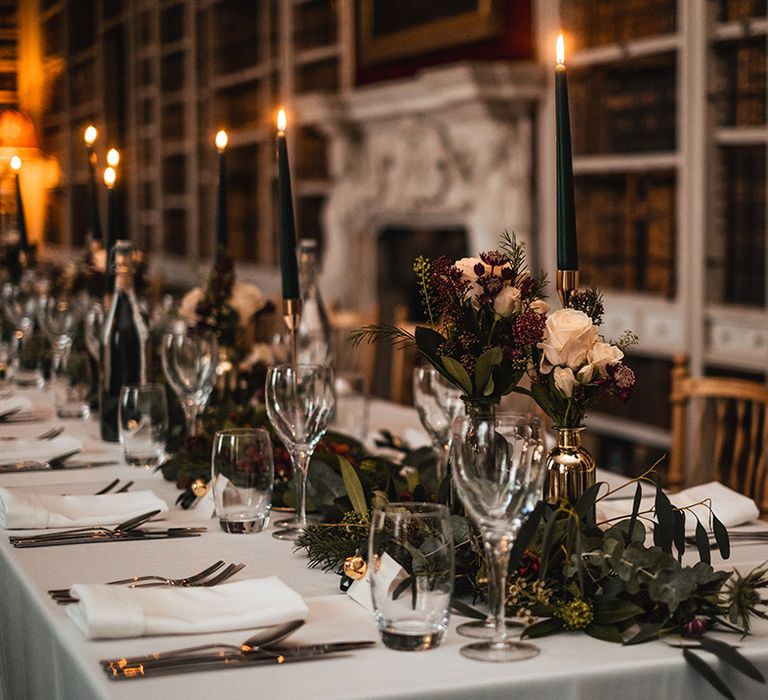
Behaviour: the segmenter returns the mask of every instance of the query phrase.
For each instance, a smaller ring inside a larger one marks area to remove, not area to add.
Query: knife
[[[15,548],[26,548],[106,542],[133,541],[142,541],[194,537],[199,537],[206,528],[175,528],[163,531],[146,531],[138,530],[121,533],[117,535],[75,535],[57,538],[22,540],[10,541]]]
[[[330,655],[336,655],[343,652],[373,646],[377,642],[366,641],[362,642],[345,642],[297,647],[272,652],[265,650],[244,653],[236,652],[220,652],[216,654],[193,655],[160,659],[132,661],[127,659],[103,660],[101,664],[107,676],[113,680],[126,680],[153,676],[204,670],[213,670],[241,666],[279,665],[292,662],[314,660]]]

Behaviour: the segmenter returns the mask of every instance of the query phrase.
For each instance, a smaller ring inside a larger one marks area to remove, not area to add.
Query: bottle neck
[[[134,288],[133,277],[129,269],[123,267],[119,267],[116,273],[115,282],[115,293],[132,293]]]

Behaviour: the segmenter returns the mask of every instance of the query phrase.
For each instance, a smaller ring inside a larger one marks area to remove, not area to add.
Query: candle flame
[[[96,140],[98,135],[98,131],[93,125],[89,125],[85,130],[84,135],[84,139],[85,143],[89,146],[93,146]]]
[[[215,139],[215,145],[218,151],[222,152],[226,149],[228,142],[228,138],[227,134],[223,129],[217,132]]]
[[[104,182],[106,186],[110,189],[112,189],[115,183],[116,179],[116,172],[114,168],[110,166],[105,169],[104,174]]]
[[[15,155],[11,158],[10,165],[13,170],[17,172],[21,169],[22,163],[21,158],[17,155]]]
[[[564,38],[562,32],[558,37],[556,43],[556,60],[558,65],[564,65],[565,61]]]
[[[277,126],[279,131],[285,131],[287,124],[285,109],[281,108],[278,113],[277,120]]]
[[[112,168],[116,168],[120,161],[120,154],[118,150],[112,147],[107,153],[107,162]]]

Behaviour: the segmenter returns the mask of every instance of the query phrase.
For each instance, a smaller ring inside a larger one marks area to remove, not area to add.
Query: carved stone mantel
[[[376,304],[377,237],[385,226],[465,226],[471,253],[495,247],[502,231],[507,228],[527,243],[531,241],[534,208],[533,195],[534,111],[546,84],[542,67],[527,63],[464,63],[427,70],[410,79],[363,87],[339,96],[313,94],[302,97],[295,106],[302,122],[320,129],[329,139],[330,188],[324,212],[325,246],[322,287],[328,300],[348,308],[369,308]]]

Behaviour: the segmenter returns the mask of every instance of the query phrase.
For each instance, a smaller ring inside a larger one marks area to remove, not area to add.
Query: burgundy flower
[[[695,638],[699,638],[709,630],[709,623],[708,619],[696,617],[684,625],[683,624],[682,633],[683,637]]]

